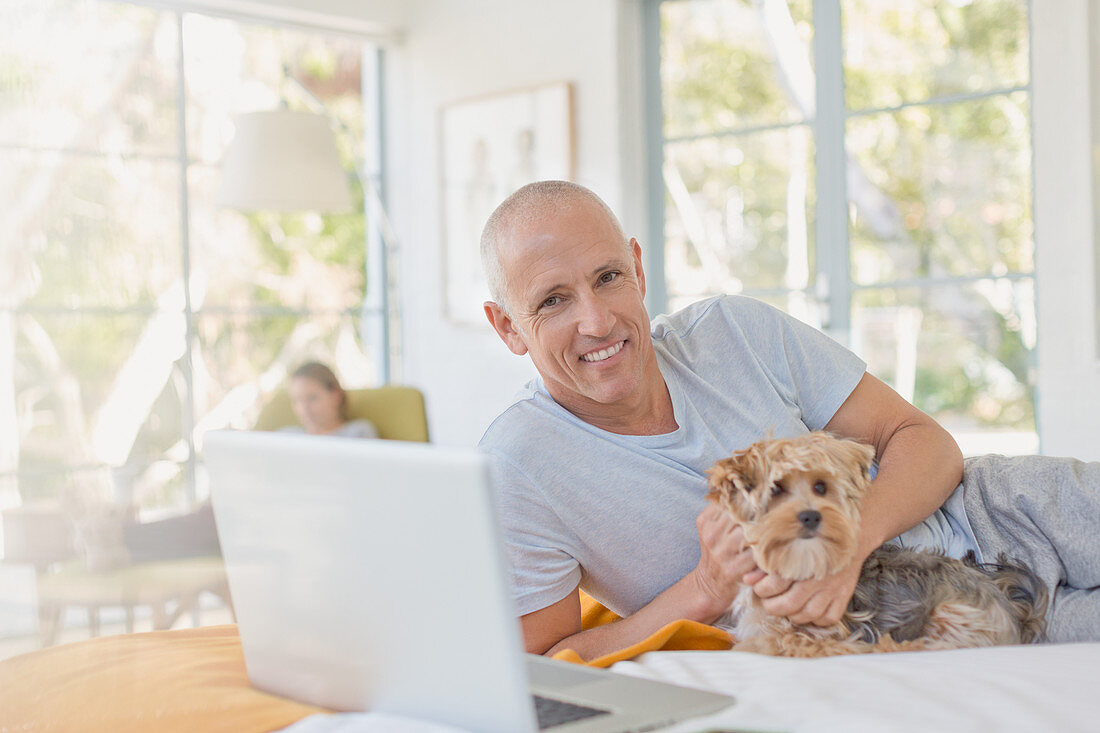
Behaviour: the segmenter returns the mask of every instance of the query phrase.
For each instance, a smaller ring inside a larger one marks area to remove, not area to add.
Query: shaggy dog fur
[[[738,642],[735,649],[784,656],[808,657],[870,652],[954,648],[1024,643],[1041,639],[1048,592],[1042,582],[1027,569],[1002,557],[994,564],[978,564],[972,554],[962,561],[946,557],[942,553],[885,545],[874,551],[864,563],[855,593],[841,622],[831,627],[800,625],[768,614],[750,586],[743,588],[728,613],[717,624],[731,630]],[[824,577],[848,565],[855,553],[860,521],[860,503],[868,485],[874,450],[869,446],[818,432],[791,439],[765,440],[716,463],[709,471],[710,499],[721,504],[741,526],[757,565],[764,571],[793,581]]]

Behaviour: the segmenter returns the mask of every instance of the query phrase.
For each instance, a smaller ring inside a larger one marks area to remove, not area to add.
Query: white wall
[[[1100,460],[1100,363],[1095,340],[1093,198],[1090,134],[1088,0],[1047,0],[1032,3],[1033,83],[1033,114],[1037,291],[1038,314],[1039,418],[1042,452],[1051,455],[1070,455],[1089,460]]]
[[[625,201],[642,195],[641,181],[628,193],[623,185],[624,175],[637,156],[623,155],[620,134],[627,121],[618,89],[620,4],[614,0],[561,0],[554,2],[491,0],[476,3],[445,0],[421,1],[405,32],[403,43],[388,54],[388,115],[390,209],[395,219],[402,248],[400,263],[404,349],[401,379],[426,391],[433,440],[445,444],[472,445],[517,390],[535,374],[527,358],[511,354],[485,321],[475,326],[453,324],[444,319],[440,184],[439,122],[441,105],[474,96],[562,80],[573,83],[575,118],[575,179],[599,192],[615,210],[638,209]],[[631,222],[624,216],[624,226],[638,232],[643,222]]]

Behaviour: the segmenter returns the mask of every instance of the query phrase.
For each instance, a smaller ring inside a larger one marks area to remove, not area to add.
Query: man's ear
[[[634,264],[636,277],[639,285],[643,299],[646,293],[645,277],[642,265],[642,255],[640,245],[636,238],[631,238],[630,244],[633,255]]]
[[[484,311],[491,325],[505,344],[514,354],[522,356],[526,354],[528,350],[526,345],[511,319],[497,303],[487,300],[483,305]]]

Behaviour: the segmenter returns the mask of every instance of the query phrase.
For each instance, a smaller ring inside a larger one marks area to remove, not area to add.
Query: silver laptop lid
[[[271,433],[216,431],[206,435],[205,452],[216,519],[249,676],[255,687],[332,709],[385,711],[484,730],[527,731],[535,729],[520,635],[499,542],[486,458],[474,451],[451,450],[410,443]]]

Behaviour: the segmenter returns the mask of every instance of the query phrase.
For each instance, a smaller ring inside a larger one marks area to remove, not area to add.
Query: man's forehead
[[[596,266],[597,261],[627,261],[630,257],[630,251],[613,230],[603,231],[589,231],[580,232],[534,231],[512,237],[504,255],[504,262],[511,272],[518,275],[526,271],[528,276],[558,267],[565,267],[572,269]]]
[[[552,250],[543,257],[532,257],[529,261],[518,263],[512,271],[514,287],[520,302],[530,303],[539,300],[558,288],[568,288],[587,281],[603,272],[614,269],[627,269],[630,263],[625,248],[621,246],[604,247],[602,242],[579,251],[563,252]]]
[[[622,234],[618,227],[601,208],[586,201],[579,201],[567,206],[553,207],[545,206],[532,209],[512,221],[504,238],[509,244],[504,248],[514,261],[521,261],[528,257],[550,254],[555,250],[597,245],[603,242],[618,246],[622,245]]]

